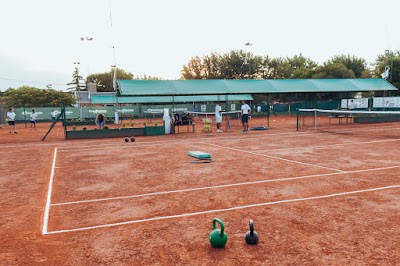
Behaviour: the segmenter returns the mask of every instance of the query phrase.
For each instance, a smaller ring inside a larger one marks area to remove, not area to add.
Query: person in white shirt
[[[32,129],[32,125],[33,127],[36,131],[36,125],[37,113],[36,115],[35,110],[32,110],[32,114],[31,112],[30,117],[31,126],[30,126]]]
[[[53,123],[56,119],[56,116],[57,114],[55,110],[52,110],[51,113],[51,117]]]
[[[223,110],[222,109],[219,102],[218,102],[215,107],[215,113],[217,129],[217,133],[221,133],[224,132],[220,129],[222,121],[222,114],[221,112],[225,111]]]
[[[249,126],[248,123],[248,119],[250,112],[251,114],[251,109],[249,105],[244,101],[242,101],[241,112],[242,116],[243,132],[244,133],[248,133]]]
[[[15,119],[16,115],[11,107],[9,110],[9,112],[7,112],[7,116],[8,122],[10,129],[10,134],[12,134],[12,131],[11,131],[13,128],[14,133],[17,134],[15,124]]]

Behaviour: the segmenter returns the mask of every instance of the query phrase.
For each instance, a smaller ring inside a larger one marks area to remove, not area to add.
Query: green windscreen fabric
[[[227,97],[224,95],[207,95],[185,96],[152,96],[138,96],[134,97],[130,96],[120,97],[116,97],[112,95],[91,95],[91,104],[115,104],[146,103],[173,103],[171,102],[180,103],[205,102],[214,102],[218,101],[225,102],[226,98],[229,101],[236,101],[247,100],[245,101],[254,100],[250,94],[237,94],[233,95],[227,95]]]
[[[273,80],[118,80],[120,96],[149,96],[210,95],[239,94],[268,93],[313,92],[351,92],[374,91],[392,91],[398,89],[383,79],[286,79],[278,80]]]

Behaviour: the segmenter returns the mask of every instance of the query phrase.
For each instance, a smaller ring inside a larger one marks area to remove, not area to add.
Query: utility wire
[[[41,84],[48,85],[68,85],[66,84],[55,83],[49,82],[41,82],[31,81],[15,79],[6,78],[0,77],[0,80],[4,80],[20,82],[29,83]]]

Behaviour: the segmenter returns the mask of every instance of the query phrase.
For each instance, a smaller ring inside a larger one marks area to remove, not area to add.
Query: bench
[[[354,117],[352,116],[346,116],[341,115],[337,116],[328,116],[329,120],[329,124],[331,124],[331,119],[336,119],[338,120],[338,124],[342,124],[343,123],[343,119],[345,119],[346,123],[346,124],[351,123],[349,124],[354,123]]]
[[[174,128],[174,133],[180,133],[180,127],[185,127],[186,125],[187,131],[187,132],[191,132],[194,133],[195,131],[195,123],[193,123],[193,118],[191,115],[187,115],[173,114],[172,117],[172,121]],[[176,129],[177,127],[177,131]]]
[[[186,127],[187,129],[186,133],[187,132],[190,132],[194,133],[195,131],[195,123],[191,123],[189,124],[175,124],[174,127],[174,132],[176,133],[180,133],[180,127]],[[177,128],[177,132],[176,130],[175,128]],[[191,128],[191,131],[190,130]]]

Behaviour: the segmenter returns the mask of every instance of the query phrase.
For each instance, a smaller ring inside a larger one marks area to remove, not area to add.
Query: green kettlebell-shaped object
[[[210,234],[209,237],[210,242],[213,247],[216,248],[223,248],[225,245],[228,239],[227,235],[224,231],[224,226],[223,222],[219,219],[218,218],[214,218],[213,221],[213,229]],[[219,224],[221,229],[217,229],[216,226],[217,221]]]

